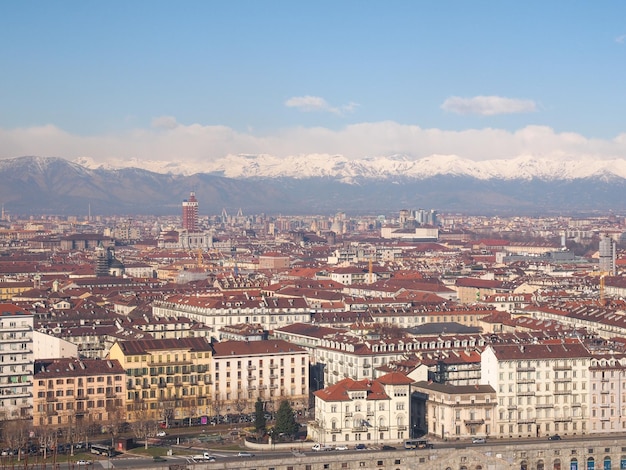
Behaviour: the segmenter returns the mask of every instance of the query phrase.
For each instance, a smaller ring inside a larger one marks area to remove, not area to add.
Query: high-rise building
[[[0,365],[0,416],[0,421],[10,420],[22,418],[30,418],[32,414],[33,400],[32,388],[34,359],[33,352],[33,337],[34,315],[12,304],[2,303],[0,307]]]
[[[605,235],[600,239],[599,246],[599,271],[611,275],[616,275],[616,243],[610,236]]]
[[[182,214],[182,228],[190,232],[196,232],[198,229],[198,202],[195,196],[195,192],[191,191],[189,199],[185,199],[182,204],[183,211]]]

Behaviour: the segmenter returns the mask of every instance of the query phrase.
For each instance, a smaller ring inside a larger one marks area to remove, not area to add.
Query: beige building
[[[305,349],[282,340],[265,340],[263,341],[227,341],[213,344],[214,350],[213,356],[215,379],[212,385],[213,402],[215,414],[240,413],[253,411],[257,398],[261,398],[267,411],[277,411],[279,405],[282,400],[288,400],[294,410],[303,411],[308,408],[309,378],[309,356]]]
[[[489,385],[467,385],[459,386],[429,382],[418,382],[412,385],[414,407],[412,407],[413,417],[412,421],[416,429],[444,439],[460,439],[472,437],[486,437],[491,435],[495,418],[495,410],[497,403],[496,391]]]
[[[564,435],[589,433],[589,369],[591,354],[580,342],[560,342],[556,344],[492,344],[487,346],[481,356],[481,383],[492,386],[497,391],[498,403],[496,411],[496,421],[490,435],[502,437],[537,437],[556,433]]]
[[[213,348],[205,338],[181,338],[177,339],[117,341],[111,348],[108,358],[118,360],[127,374],[127,391],[126,410],[127,420],[150,419],[162,421],[168,423],[172,420],[180,420],[209,414],[212,394],[211,389],[212,380],[211,371]]]
[[[33,388],[35,406],[33,413],[33,426],[55,426],[60,427],[77,426],[98,423],[124,422],[125,384],[125,371],[117,360],[82,359],[70,358],[53,359],[36,361]]]

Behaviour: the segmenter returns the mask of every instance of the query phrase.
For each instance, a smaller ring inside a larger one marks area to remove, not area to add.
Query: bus
[[[433,444],[428,441],[429,440],[421,439],[409,439],[404,442],[404,448],[407,449],[431,449],[433,448]]]
[[[112,454],[112,450],[111,446],[102,444],[91,444],[91,448],[90,449],[91,453],[96,454],[102,455],[110,457]]]

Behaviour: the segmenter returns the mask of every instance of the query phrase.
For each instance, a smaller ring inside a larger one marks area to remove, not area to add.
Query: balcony
[[[256,376],[252,375],[248,375],[250,376],[247,376],[247,380],[249,381],[253,381],[256,380]]]
[[[485,423],[484,419],[471,419],[467,420],[464,420],[464,424],[467,426],[476,425],[482,425]]]
[[[537,420],[530,418],[526,419],[521,419],[516,422],[519,424],[535,424]]]
[[[250,366],[248,366],[247,369],[248,371],[252,371],[256,370],[256,366],[252,365]]]
[[[256,386],[254,385],[250,385],[249,387],[248,385],[248,390],[256,390]]]
[[[378,430],[381,431],[389,431],[389,427],[388,426],[384,426],[382,425],[378,427]]]
[[[276,364],[270,364],[269,366],[270,370],[271,368],[272,370],[277,368],[279,366]]]
[[[275,374],[271,374],[269,378],[272,379],[278,379],[278,375]]]
[[[553,408],[554,405],[552,404],[547,404],[543,403],[545,404],[536,404],[535,407],[537,409]]]
[[[535,372],[536,368],[534,367],[519,367],[515,370],[517,370],[517,372]]]
[[[367,432],[368,428],[365,426],[357,426],[352,428],[352,432]]]
[[[345,412],[345,417],[352,417],[353,415],[353,413],[351,412]]]
[[[572,417],[555,417],[554,420],[556,422],[572,422]]]
[[[398,425],[397,428],[398,431],[405,431],[407,430],[407,426],[405,425]]]
[[[341,433],[342,431],[342,429],[340,428],[332,428],[328,431],[332,434]]]
[[[374,411],[367,411],[366,416],[371,417],[375,415]]]
[[[572,378],[555,378],[554,381],[556,383],[567,383],[572,382]]]
[[[271,384],[270,387],[270,389],[277,389],[278,387],[278,385],[276,384]]]
[[[559,371],[572,370],[572,366],[561,366],[555,365],[553,368],[554,371]]]

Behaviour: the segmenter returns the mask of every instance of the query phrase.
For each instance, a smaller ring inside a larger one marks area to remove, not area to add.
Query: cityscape
[[[364,1],[148,0],[94,2],[32,0],[0,3],[0,316],[0,469],[316,470],[626,470],[626,132],[624,125],[626,60],[626,3],[619,1],[431,2],[411,0]]]
[[[626,325],[623,272],[626,220],[622,216],[509,218],[447,214],[434,209],[402,209],[386,215],[355,216],[342,212],[329,216],[283,216],[232,214],[203,215],[194,190],[179,205],[179,214],[167,217],[33,216],[19,220],[2,213],[1,258],[0,416],[5,446],[11,434],[37,436],[38,443],[116,439],[124,430],[145,445],[159,429],[240,423],[260,404],[271,419],[286,400],[306,433],[302,441],[332,449],[362,445],[373,449],[402,447],[413,442],[482,442],[622,435],[626,427]]]

